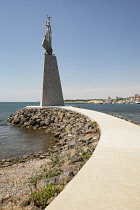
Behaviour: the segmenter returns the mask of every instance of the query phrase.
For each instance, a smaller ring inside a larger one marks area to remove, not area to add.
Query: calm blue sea
[[[53,143],[53,136],[49,134],[45,134],[43,131],[39,130],[29,130],[12,126],[7,125],[6,120],[10,115],[14,113],[18,110],[27,106],[37,106],[40,104],[36,102],[0,102],[0,159],[7,158],[21,157],[22,156],[26,154],[36,153],[40,151],[44,151],[43,152],[47,151],[48,147]],[[106,113],[111,114],[122,116],[135,122],[140,124],[140,104],[92,104],[72,103],[68,103],[65,105],[70,106],[78,106],[82,108],[93,110]]]

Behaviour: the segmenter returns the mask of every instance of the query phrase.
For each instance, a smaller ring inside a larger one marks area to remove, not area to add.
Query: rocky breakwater
[[[44,162],[41,166],[41,170],[37,171],[36,170],[36,174],[32,176],[28,176],[28,184],[26,181],[26,185],[30,185],[31,192],[29,191],[27,194],[27,186],[26,189],[26,196],[24,196],[24,192],[25,184],[22,190],[22,195],[19,195],[20,199],[16,204],[16,207],[24,209],[29,209],[34,205],[40,209],[44,209],[51,202],[70,180],[74,177],[89,158],[92,154],[97,144],[100,137],[100,130],[96,122],[90,121],[87,117],[75,112],[74,112],[60,108],[44,108],[40,109],[32,108],[23,108],[25,109],[18,110],[15,114],[11,115],[7,121],[11,125],[20,126],[24,127],[28,129],[44,129],[44,132],[48,133],[49,132],[54,133],[56,143],[54,147],[46,153],[41,155],[39,158],[44,160]],[[15,189],[12,193],[13,198],[16,191]],[[11,198],[9,202],[13,202]],[[3,208],[6,204],[2,204]],[[16,186],[12,187],[16,189]],[[4,188],[10,192],[9,190]],[[15,204],[11,204],[14,206]]]

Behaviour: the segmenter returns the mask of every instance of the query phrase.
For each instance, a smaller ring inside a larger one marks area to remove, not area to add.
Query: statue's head
[[[48,16],[47,14],[46,21],[46,26],[50,27],[50,18],[52,17],[48,17]]]

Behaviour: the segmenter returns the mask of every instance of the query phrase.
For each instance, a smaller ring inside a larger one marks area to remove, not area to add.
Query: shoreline
[[[12,165],[18,163],[22,163],[35,159],[43,159],[48,156],[47,152],[40,151],[35,153],[30,154],[26,154],[20,157],[16,157],[16,156],[13,158],[4,158],[0,159],[0,168],[3,167],[11,166]],[[134,124],[140,126],[140,124],[128,119],[122,116],[112,114],[108,114],[108,115],[124,120]],[[55,136],[55,132],[54,134],[54,138],[56,138],[56,142],[57,142],[57,138]]]
[[[135,123],[135,122],[126,118],[122,116],[112,114],[108,114],[108,115],[121,119],[136,125],[140,126],[140,124],[139,123]],[[107,113],[106,112],[106,114],[107,114]]]
[[[17,126],[21,126],[29,128],[31,125],[37,129],[41,127],[47,131],[45,132],[53,132],[55,137],[57,138],[57,142],[53,149],[49,151],[45,154],[40,154],[36,159],[27,157],[13,165],[0,168],[0,172],[2,175],[0,181],[2,185],[3,190],[0,194],[2,195],[1,201],[1,205],[4,210],[11,205],[13,209],[18,207],[20,209],[31,209],[34,205],[42,209],[51,203],[52,200],[56,197],[58,193],[56,193],[45,201],[45,206],[39,203],[35,198],[35,194],[46,188],[46,186],[58,188],[57,191],[66,186],[78,172],[90,157],[93,153],[98,142],[100,137],[100,131],[98,126],[96,122],[92,122],[85,116],[78,113],[58,108],[49,108],[40,110],[30,109],[25,109],[18,110],[15,115],[12,115],[8,120],[10,124],[14,124]],[[23,184],[23,179],[24,181],[30,180],[30,183]],[[22,190],[21,194],[17,193],[19,197],[16,197],[16,192],[18,192]],[[18,177],[14,177],[11,182],[11,179],[16,173]],[[13,169],[13,173],[9,172]],[[23,176],[26,174],[26,177]]]

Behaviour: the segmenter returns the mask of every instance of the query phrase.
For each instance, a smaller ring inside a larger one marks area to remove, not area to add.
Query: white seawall
[[[73,179],[65,188],[54,200],[45,210],[96,210],[100,209],[111,210],[140,210],[140,128],[139,126],[112,116],[98,112],[79,108],[69,107],[63,107],[63,108],[82,113],[87,116],[92,120],[94,120],[99,124],[101,131],[101,136],[98,144],[92,156]]]

